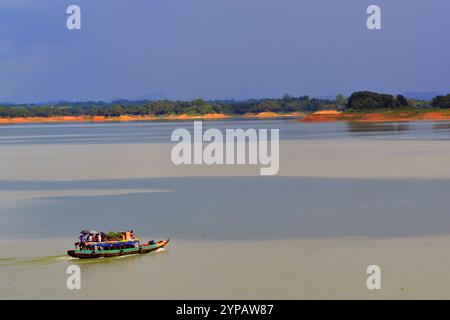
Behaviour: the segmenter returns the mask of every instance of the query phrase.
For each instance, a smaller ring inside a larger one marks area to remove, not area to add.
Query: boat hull
[[[169,241],[169,239],[165,239],[151,244],[146,244],[140,245],[136,248],[132,248],[111,250],[68,250],[67,254],[72,257],[82,259],[89,259],[102,258],[117,257],[126,255],[141,254],[146,254],[157,250],[165,247]]]

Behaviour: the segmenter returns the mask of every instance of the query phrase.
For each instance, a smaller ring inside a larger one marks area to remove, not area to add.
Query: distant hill
[[[418,100],[431,100],[435,97],[439,95],[445,95],[448,93],[442,92],[436,92],[432,91],[428,92],[412,91],[407,91],[409,92],[405,92],[401,95],[403,95],[408,98]]]
[[[139,101],[147,100],[148,101],[164,100],[168,99],[167,95],[162,91],[155,91],[148,94],[138,97],[133,98],[132,100]],[[117,100],[119,100],[118,98]]]

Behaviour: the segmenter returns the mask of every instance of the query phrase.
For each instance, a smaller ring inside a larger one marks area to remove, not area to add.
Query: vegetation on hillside
[[[387,94],[383,94],[367,91],[361,91],[359,92],[354,92],[349,98],[347,104],[348,108],[357,110],[360,109],[389,109],[406,108],[411,107],[410,103],[404,96],[400,95],[395,96]]]
[[[202,99],[197,99],[190,101],[171,101],[167,100],[149,101],[131,101],[123,100],[110,103],[100,102],[88,102],[84,103],[80,102],[72,103],[68,102],[49,105],[13,105],[0,107],[0,117],[6,118],[23,117],[75,116],[95,116],[116,117],[122,115],[147,115],[160,116],[172,114],[190,114],[194,115],[199,114],[221,113],[233,115],[242,115],[248,113],[273,112],[280,113],[286,113],[304,111],[313,111],[328,108],[337,108],[337,104],[334,100],[310,98],[306,96],[296,98],[286,95],[280,99],[254,99],[242,101],[230,100],[219,100],[205,101]]]
[[[450,108],[450,94],[449,94],[445,96],[439,95],[441,96],[436,96],[432,101],[432,106],[435,108]]]

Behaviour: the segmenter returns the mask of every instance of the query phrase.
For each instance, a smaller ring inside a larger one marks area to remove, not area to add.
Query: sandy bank
[[[47,123],[70,122],[119,122],[140,121],[185,120],[209,120],[235,118],[253,118],[257,119],[262,118],[296,118],[304,116],[304,114],[299,112],[289,113],[283,113],[264,112],[259,113],[240,115],[228,115],[220,113],[197,115],[182,114],[176,115],[155,116],[147,115],[142,116],[128,115],[124,115],[116,117],[94,116],[68,116],[46,117],[28,117],[6,118],[0,118],[0,124],[11,124],[34,123]]]
[[[299,120],[301,122],[327,122],[342,121],[365,122],[396,122],[419,121],[450,121],[450,111],[432,111],[428,112],[424,111],[414,112],[397,112],[375,113],[343,113],[330,110],[325,110],[310,114]]]
[[[242,116],[242,117],[247,118],[271,118],[290,117],[301,117],[305,116],[305,114],[300,112],[295,112],[284,114],[285,113],[265,112],[261,112],[259,113],[248,113]]]

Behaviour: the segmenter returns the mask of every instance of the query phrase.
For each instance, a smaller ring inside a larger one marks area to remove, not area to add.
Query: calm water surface
[[[446,181],[405,180],[323,179],[292,177],[181,178],[68,181],[7,181],[0,178],[0,238],[22,237],[43,238],[75,236],[80,229],[90,228],[108,230],[135,228],[138,233],[193,239],[203,238],[229,240],[276,239],[314,237],[357,236],[395,236],[445,233],[450,230],[450,217],[447,213],[450,190],[450,183]],[[0,126],[0,144],[19,145],[25,149],[30,144],[69,144],[147,142],[169,142],[171,131],[181,126],[192,129],[192,122],[129,122],[123,123],[41,124]],[[365,124],[339,122],[333,123],[305,124],[289,120],[204,121],[204,128],[279,128],[281,139],[334,139],[354,137],[372,139],[450,139],[450,123],[442,122],[385,123]],[[119,160],[112,170],[120,170],[125,164]],[[53,170],[39,162],[39,170]],[[84,168],[69,168],[75,172]],[[108,190],[116,192],[108,195]]]
[[[443,235],[450,233],[450,182],[446,180],[394,179],[343,179],[288,177],[228,177],[53,181],[44,180],[11,181],[0,178],[0,298],[173,298],[257,298],[295,298],[313,291],[316,285],[312,282],[310,291],[302,291],[307,281],[313,281],[315,276],[293,277],[309,257],[295,252],[302,248],[284,242],[281,251],[276,251],[278,241],[296,241],[309,238],[384,237]],[[192,129],[191,122],[140,122],[136,123],[78,124],[40,124],[0,126],[0,145],[17,145],[25,149],[30,145],[68,144],[125,143],[139,142],[168,143],[173,130],[180,127]],[[307,124],[284,120],[204,121],[204,128],[279,128],[281,139],[339,139],[344,138],[450,140],[450,123],[438,122],[359,124],[341,123]],[[167,251],[143,257],[82,262],[69,259],[64,253],[72,244],[79,231],[85,227],[107,231],[133,228],[137,234],[154,238],[169,236],[174,239]],[[65,289],[66,267],[74,262],[81,267],[85,281],[82,292],[71,292]],[[124,165],[119,156],[116,165],[111,167],[118,171]],[[44,163],[39,163],[39,170],[53,170]],[[328,287],[325,281],[323,290],[331,292],[335,286]],[[338,257],[330,262],[339,268]],[[345,289],[353,283],[343,283]],[[80,167],[69,170],[85,170]]]
[[[14,182],[0,181],[0,191],[15,191],[13,196],[0,202],[1,225],[0,232],[2,238],[26,237],[30,238],[75,237],[79,231],[86,228],[96,229],[100,228],[104,231],[133,228],[139,234],[193,239],[230,240],[258,240],[296,238],[364,236],[407,236],[450,233],[450,216],[448,209],[450,198],[450,181],[400,180],[337,179],[288,177],[221,177],[217,178],[179,178],[61,182],[25,181]],[[71,190],[102,190],[106,190],[106,195],[70,195]],[[68,192],[57,196],[40,195],[22,198],[29,193],[55,190]],[[131,193],[108,195],[107,190],[117,190],[123,191],[130,189]],[[168,190],[165,192],[144,192],[148,190]]]
[[[34,124],[4,125],[0,126],[0,144],[59,144],[82,143],[116,143],[149,142],[170,142],[170,137],[173,130],[182,127],[192,131],[192,122],[168,122],[136,122],[114,123],[92,123]],[[292,139],[330,139],[356,137],[361,138],[386,139],[417,139],[450,140],[450,122],[369,123],[348,123],[344,122],[326,123],[302,123],[290,120],[221,120],[219,121],[203,121],[204,130],[213,127],[223,130],[229,128],[257,129],[270,128],[280,129],[280,136],[281,140]]]

